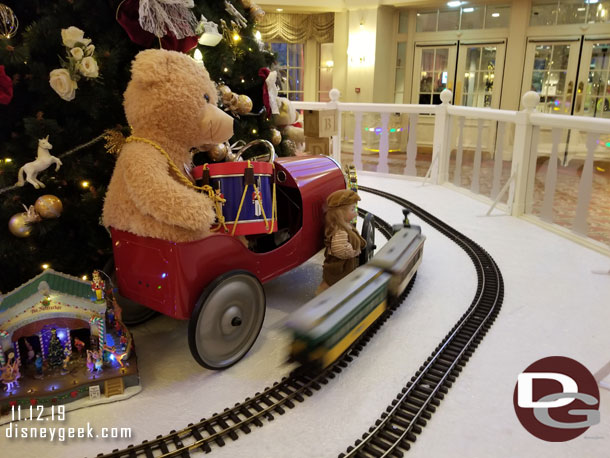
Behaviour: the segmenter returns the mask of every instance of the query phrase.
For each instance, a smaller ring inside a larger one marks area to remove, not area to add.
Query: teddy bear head
[[[205,67],[184,53],[159,49],[152,49],[139,52],[132,64],[132,76],[124,95],[124,106],[127,119],[133,130],[133,135],[144,137],[162,144],[168,143],[188,149],[204,144],[220,143],[228,140],[233,134],[233,118],[225,113],[217,107],[217,91]]]

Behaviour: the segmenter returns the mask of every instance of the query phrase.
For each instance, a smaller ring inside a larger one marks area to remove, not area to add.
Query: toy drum
[[[222,207],[222,214],[224,218],[224,225],[220,222],[214,229],[234,235],[244,235],[277,232],[277,217],[274,200],[273,169],[273,163],[240,161],[236,162],[217,163],[196,167],[193,171],[193,176],[197,181],[202,180],[203,185],[209,184],[213,189],[217,197],[217,205]]]

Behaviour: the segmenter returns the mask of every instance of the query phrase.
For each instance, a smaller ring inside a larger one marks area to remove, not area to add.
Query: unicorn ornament
[[[45,138],[39,139],[38,144],[37,156],[36,160],[26,164],[19,169],[17,186],[24,186],[24,173],[26,177],[25,180],[31,184],[37,189],[46,187],[43,183],[37,179],[37,174],[45,170],[54,163],[57,165],[55,171],[58,171],[62,163],[60,159],[51,155],[49,151],[52,147],[48,140],[49,138],[48,134]]]

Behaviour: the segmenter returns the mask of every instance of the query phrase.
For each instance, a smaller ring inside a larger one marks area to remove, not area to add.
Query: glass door
[[[606,40],[585,40],[583,47],[578,82],[574,113],[576,115],[595,117],[610,119],[610,39]]]
[[[421,45],[416,43],[416,47],[414,67],[420,71],[414,75],[414,82],[412,92],[412,103],[419,104],[441,104],[440,93],[445,89],[453,90],[455,77],[455,68],[457,52],[457,43],[437,45]]]
[[[463,106],[485,108],[483,107],[499,108],[505,52],[505,45],[503,41],[498,43],[470,44],[460,42],[459,55],[457,65],[456,86],[454,104]]]
[[[572,114],[572,105],[575,88],[576,76],[581,39],[555,41],[528,40],[522,90],[522,95],[531,90],[537,92],[540,96],[540,103],[536,110],[543,113],[560,114]]]

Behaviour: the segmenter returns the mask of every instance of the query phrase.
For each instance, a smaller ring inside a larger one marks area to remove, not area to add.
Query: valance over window
[[[334,13],[312,14],[281,14],[267,13],[264,17],[263,21],[257,25],[257,29],[261,32],[263,42],[270,42],[278,39],[290,43],[302,43],[310,39],[314,39],[320,43],[333,42],[334,24]]]

